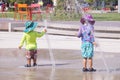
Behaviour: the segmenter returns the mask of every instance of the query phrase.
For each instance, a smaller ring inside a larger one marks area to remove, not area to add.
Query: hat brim
[[[88,19],[88,21],[96,21],[93,19]]]
[[[28,33],[29,32],[33,30],[37,27],[38,23],[37,22],[33,22],[33,25],[32,23],[31,27],[25,29],[24,32]]]
[[[95,23],[95,20],[91,21],[87,21],[92,25],[96,24]]]

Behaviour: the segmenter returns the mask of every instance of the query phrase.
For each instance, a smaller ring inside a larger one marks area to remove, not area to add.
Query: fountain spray
[[[53,53],[51,48],[51,44],[50,43],[48,34],[46,32],[46,40],[48,44],[49,51],[51,62],[53,67],[55,68],[55,62]],[[47,30],[47,20],[44,20],[44,25]]]

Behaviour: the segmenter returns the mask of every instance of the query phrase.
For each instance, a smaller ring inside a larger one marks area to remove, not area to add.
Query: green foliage
[[[32,3],[33,0],[19,0],[16,2],[20,3],[24,3],[28,4]]]
[[[64,7],[63,8],[65,0],[58,0],[57,2],[58,6],[57,4],[57,9],[63,9]]]
[[[92,14],[94,18],[98,21],[119,21],[120,19],[120,13],[94,13]]]
[[[72,14],[70,13],[60,11],[56,11],[58,12],[49,15],[51,20],[56,21],[78,21],[80,19],[81,15],[73,13]],[[92,13],[93,16],[96,21],[120,21],[120,13]],[[10,13],[6,13],[4,14],[8,17],[6,18],[12,18],[13,20],[14,16],[14,12],[8,12]],[[42,14],[42,19],[45,17],[47,16],[44,14]],[[3,14],[1,12],[0,14],[0,18],[1,18]],[[37,19],[35,17],[37,16],[33,16],[33,19]],[[18,19],[19,21],[19,16]]]
[[[101,1],[105,1],[107,3],[111,2],[111,1],[115,2],[119,0],[99,0],[101,3]],[[95,1],[96,0],[85,0],[86,2],[91,3]]]
[[[6,0],[10,3],[12,3],[16,1],[17,0]]]
[[[92,0],[86,0],[86,2],[91,3],[94,1]]]
[[[7,2],[11,3],[16,2],[21,3],[25,3],[29,4],[34,0],[7,0]]]

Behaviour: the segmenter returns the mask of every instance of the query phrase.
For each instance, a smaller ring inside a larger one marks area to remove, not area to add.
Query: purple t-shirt
[[[86,41],[90,42],[94,42],[94,29],[93,25],[87,24],[89,25],[83,25],[79,28],[78,35],[79,39],[81,37],[82,42],[86,42]]]

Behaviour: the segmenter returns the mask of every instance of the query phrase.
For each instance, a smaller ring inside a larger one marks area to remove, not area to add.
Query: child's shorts
[[[93,52],[94,48],[92,43],[90,42],[83,42],[81,47],[82,55],[83,58],[92,58],[93,56]]]
[[[28,50],[26,54],[26,58],[28,59],[32,58],[30,59],[36,59],[37,57],[37,50]]]

